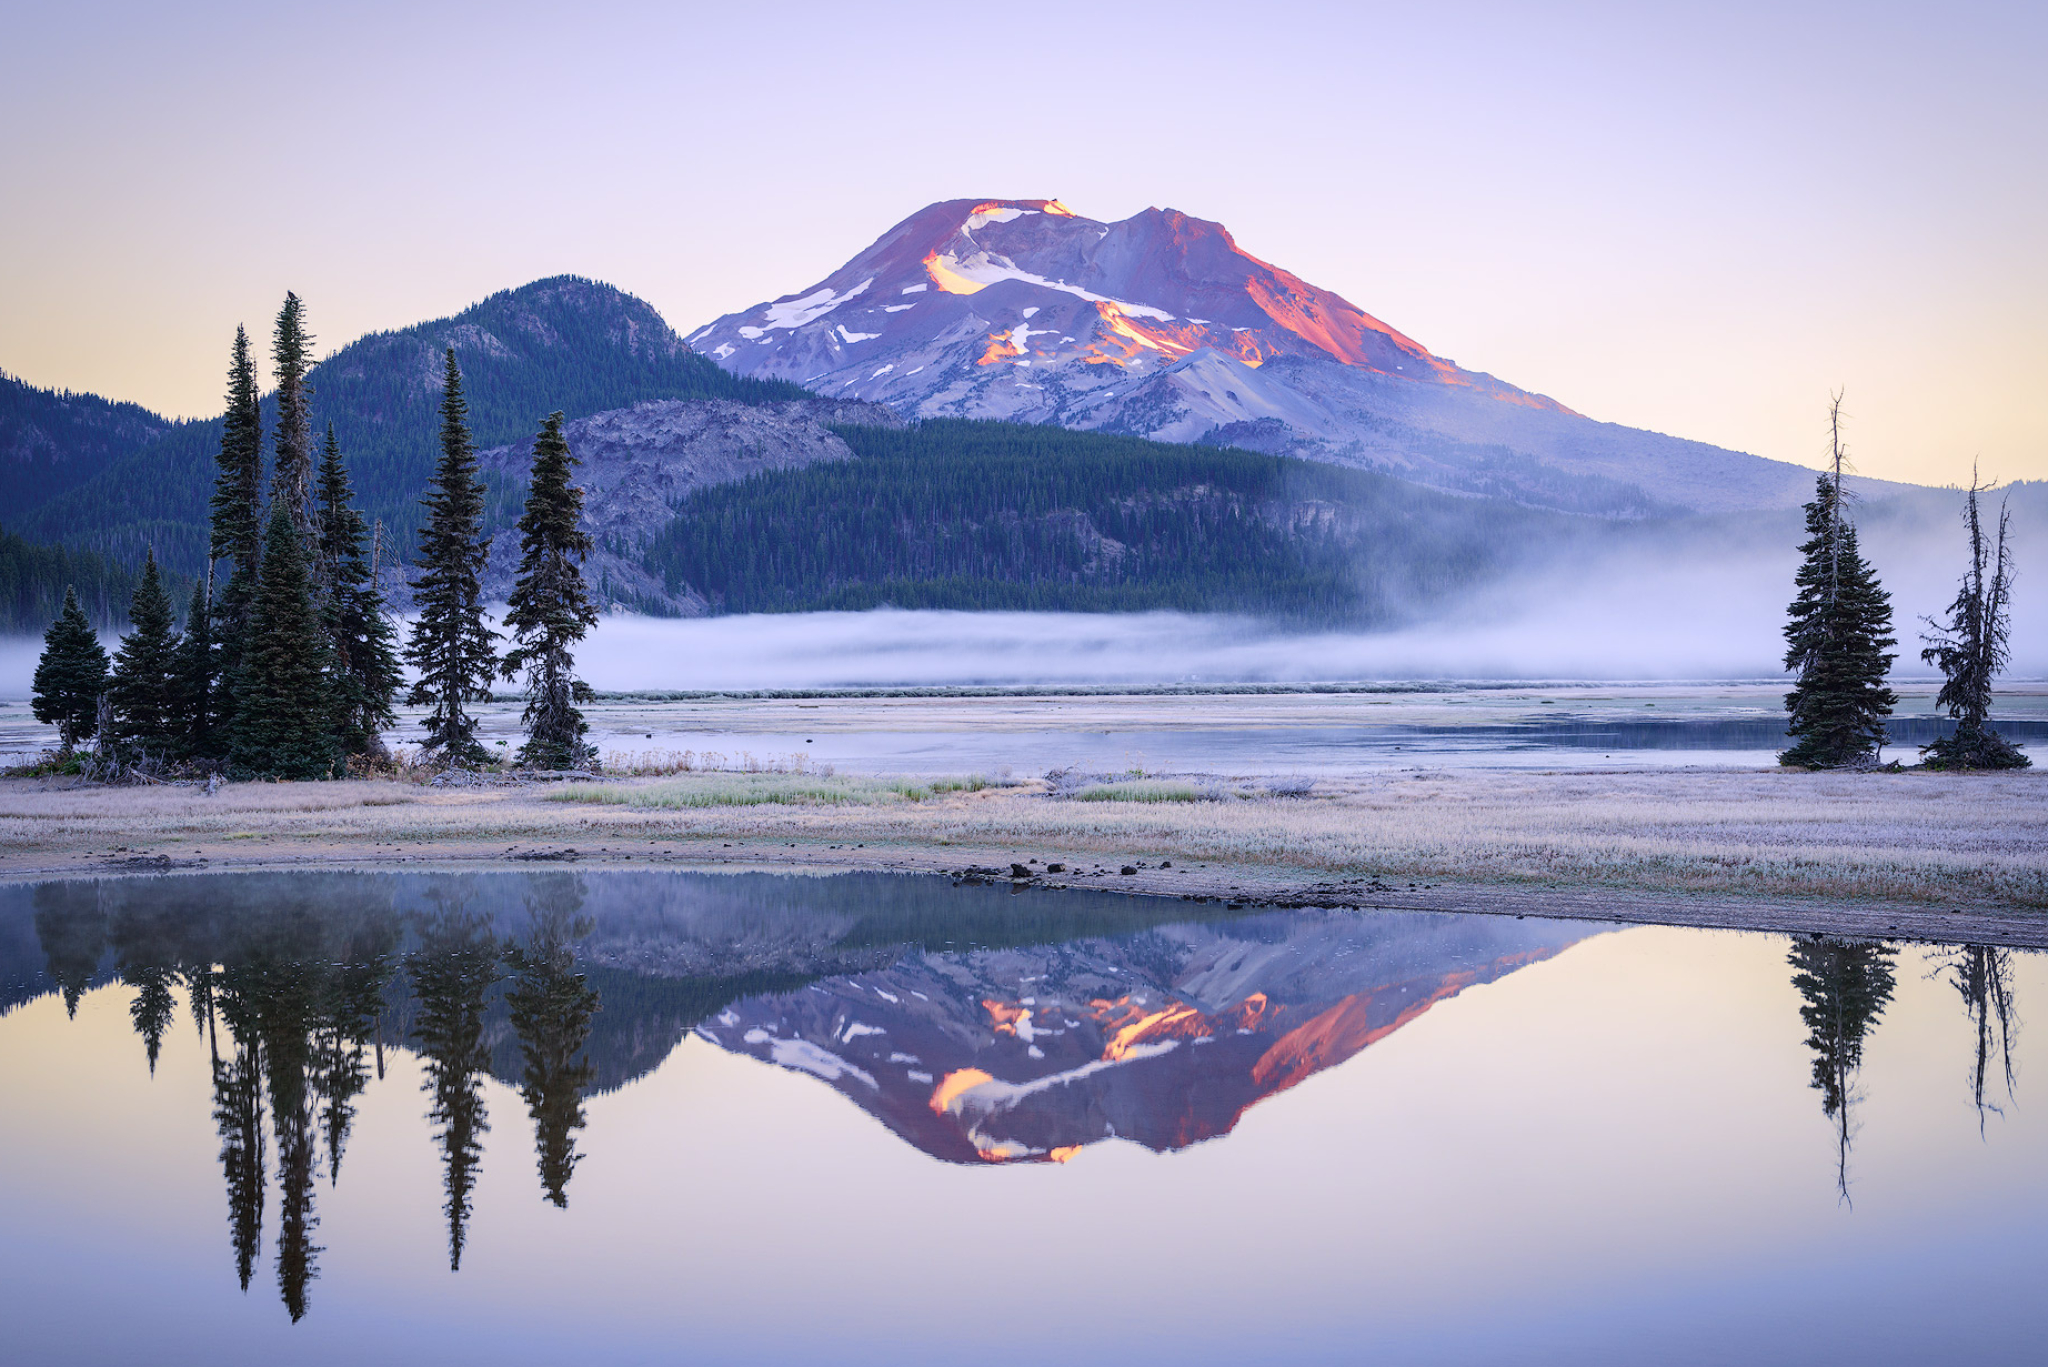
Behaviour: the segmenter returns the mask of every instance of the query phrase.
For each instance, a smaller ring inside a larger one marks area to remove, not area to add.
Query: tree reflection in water
[[[1824,1114],[1835,1122],[1837,1149],[1837,1185],[1842,1200],[1849,1200],[1848,1158],[1855,1131],[1852,1118],[1857,1073],[1862,1063],[1864,1042],[1894,993],[1896,948],[1889,944],[1816,935],[1795,940],[1788,962],[1795,970],[1792,983],[1804,999],[1799,1013],[1808,1030],[1807,1046],[1814,1052],[1811,1086],[1822,1092]]]
[[[574,1151],[574,1132],[586,1124],[581,1101],[595,1074],[585,1051],[599,999],[576,970],[572,943],[591,932],[591,920],[578,914],[585,898],[581,881],[570,874],[537,878],[526,899],[532,926],[525,943],[508,946],[505,958],[516,978],[508,996],[512,1024],[519,1039],[523,1065],[522,1095],[535,1126],[538,1171],[546,1198],[559,1208],[567,1205],[566,1186],[581,1156]]]
[[[1241,917],[1128,898],[966,901],[945,883],[862,875],[802,888],[757,874],[712,880],[548,872],[460,876],[246,875],[46,884],[31,894],[43,969],[73,1015],[84,991],[115,978],[131,988],[128,1014],[153,1077],[183,989],[206,1046],[235,1274],[246,1292],[263,1257],[270,1182],[280,1198],[271,1254],[281,1300],[297,1321],[320,1274],[318,1174],[338,1186],[358,1108],[390,1040],[414,1047],[442,1172],[449,1267],[460,1270],[489,1123],[485,1075],[517,1088],[532,1125],[542,1199],[566,1208],[589,1094],[646,1075],[689,1030],[722,1049],[837,1060],[846,1092],[907,1141],[946,1162],[996,1161],[968,1143],[989,1115],[934,1109],[929,1069],[982,1069],[1019,1081],[1080,1071],[1056,1090],[1020,1085],[1003,1121],[1045,1152],[1109,1133],[1168,1149],[1227,1132],[1246,1108],[1283,1087],[1266,1063],[1306,1039],[1343,1044],[1301,1054],[1311,1072],[1332,1065],[1461,986],[1510,973],[1599,931],[1439,915],[1360,919],[1326,912]],[[1815,1087],[1836,1134],[1838,1190],[1845,1201],[1863,1045],[1894,995],[1897,949],[1883,943],[1810,936],[1789,951]],[[1249,954],[1261,965],[1242,998],[1164,1014],[1152,1073],[1100,1068],[1092,1053],[1131,1022],[1056,1031],[1038,1047],[993,1009],[1014,999],[1182,998],[1184,977]],[[1932,961],[1960,993],[1975,1034],[1970,1084],[1981,1116],[2013,1088],[2012,955],[2002,950],[1963,946]]]
[[[2019,1023],[2012,1004],[2012,950],[1983,946],[1956,946],[1942,967],[1961,997],[1973,1031],[1974,1053],[1969,1073],[1972,1096],[1983,1134],[1987,1112],[2001,1112],[2001,1107],[1986,1098],[1994,1063],[2002,1074],[2006,1098],[2012,1100],[2016,1078],[2013,1057],[2013,1043]]]
[[[469,908],[465,899],[439,887],[429,894],[437,909],[417,919],[420,947],[405,960],[419,1010],[413,1034],[427,1073],[423,1087],[431,1099],[429,1115],[443,1153],[445,1202],[451,1270],[459,1270],[484,1134],[490,1130],[481,1081],[491,1059],[483,1037],[486,996],[500,978],[499,947],[486,914]]]

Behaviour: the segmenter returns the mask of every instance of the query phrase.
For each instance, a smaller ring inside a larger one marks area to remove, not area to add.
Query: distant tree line
[[[93,766],[104,774],[184,768],[239,777],[323,779],[388,763],[379,733],[392,724],[402,679],[398,634],[378,586],[383,544],[358,510],[348,466],[332,425],[316,453],[310,410],[311,341],[300,299],[289,293],[275,323],[272,353],[277,383],[269,478],[264,477],[263,413],[249,337],[238,327],[231,354],[226,414],[221,423],[204,576],[194,585],[181,632],[153,549],[147,553],[129,605],[130,630],[109,662],[74,587],[49,630],[34,679],[34,714],[59,730],[62,759],[88,738],[98,742]],[[572,464],[557,411],[542,426],[521,534],[524,554],[509,622],[517,648],[502,660],[484,610],[480,581],[490,546],[482,525],[484,505],[460,371],[452,349],[445,354],[440,455],[426,499],[416,599],[420,612],[403,655],[418,671],[407,701],[428,707],[428,758],[461,766],[490,763],[469,705],[488,700],[493,679],[525,672],[530,701],[521,763],[549,768],[577,767],[590,760],[571,651],[596,618],[579,569],[590,543],[580,529],[582,493],[568,481]]]
[[[1501,573],[1538,538],[1574,535],[1586,520],[1430,491],[1384,475],[1244,451],[993,422],[932,420],[901,431],[862,426],[837,429],[859,458],[773,472],[692,493],[645,551],[645,563],[674,593],[687,584],[727,613],[874,608],[1239,611],[1301,622],[1383,624],[1410,608]]]
[[[1805,506],[1807,536],[1785,629],[1786,667],[1796,678],[1786,701],[1792,745],[1779,757],[1783,765],[1816,768],[1874,767],[1885,739],[1885,722],[1898,700],[1885,681],[1896,654],[1889,596],[1860,552],[1843,484],[1846,454],[1841,431],[1841,395],[1830,406],[1831,469],[1818,478],[1815,498]],[[2006,542],[2008,518],[2002,507],[1995,536],[1985,534],[1978,502],[1985,489],[1973,475],[1964,508],[1970,560],[1945,620],[1930,619],[1922,659],[1940,669],[1945,679],[1936,704],[1958,723],[1955,733],[1924,748],[1924,764],[1935,769],[2005,769],[2027,767],[2029,758],[1987,726],[1994,679],[2008,660],[2011,561]]]
[[[89,551],[74,550],[60,545],[38,544],[0,527],[0,631],[21,631],[50,621],[60,610],[68,587],[76,591],[82,612],[96,625],[111,625],[121,620],[138,576],[117,562]]]

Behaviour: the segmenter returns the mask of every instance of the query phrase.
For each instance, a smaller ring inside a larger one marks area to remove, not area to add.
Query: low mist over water
[[[697,690],[963,684],[1128,684],[1406,679],[1770,679],[1782,676],[1782,627],[1797,557],[1783,528],[1754,536],[1674,537],[1667,553],[1636,547],[1549,567],[1496,588],[1432,622],[1381,632],[1303,629],[1226,615],[904,611],[741,615],[700,619],[606,618],[579,651],[580,672],[598,690]],[[1918,658],[1923,616],[1939,612],[1953,595],[1961,558],[1947,527],[1874,527],[1868,538],[1893,599],[1899,677],[1931,677]],[[2047,557],[2023,545],[2009,679],[2048,676],[2048,596]],[[0,638],[0,699],[27,698],[41,639]]]

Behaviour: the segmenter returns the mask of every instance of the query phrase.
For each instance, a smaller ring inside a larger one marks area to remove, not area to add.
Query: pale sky
[[[1852,454],[1866,474],[1925,482],[2048,476],[2048,4],[1571,6],[1302,4],[584,4],[580,5],[0,3],[0,367],[35,384],[89,390],[182,416],[217,413],[234,324],[265,332],[286,288],[305,296],[322,347],[455,311],[496,290],[562,271],[598,277],[646,298],[684,335],[715,316],[809,286],[919,206],[949,196],[1054,197],[1099,220],[1158,205],[1226,223],[1244,248],[1342,295],[1444,355],[1599,417],[1814,465],[1824,451],[1827,391],[1846,387]]]

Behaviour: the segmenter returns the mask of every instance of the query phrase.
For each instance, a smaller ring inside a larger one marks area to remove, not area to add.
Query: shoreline
[[[442,788],[385,779],[311,785],[234,783],[212,798],[184,788],[91,788],[47,780],[0,780],[0,881],[16,883],[184,872],[567,868],[806,872],[865,871],[1009,881],[1012,864],[1034,875],[1024,883],[1259,908],[1284,905],[1533,917],[2048,948],[2048,783],[2043,776],[1817,775],[1745,770],[1368,775],[1318,786],[1313,795],[1145,803],[1072,801],[1035,782],[907,799],[871,780],[838,780],[859,801],[650,806],[705,794],[742,776],[719,774],[607,781],[578,793],[515,783]],[[816,786],[819,780],[767,775],[761,782]]]

